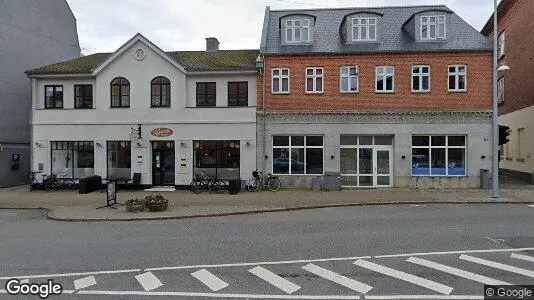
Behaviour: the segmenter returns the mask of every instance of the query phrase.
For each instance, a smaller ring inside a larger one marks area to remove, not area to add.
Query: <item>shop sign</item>
[[[173,130],[169,128],[156,128],[151,131],[151,134],[156,137],[167,137],[172,135],[173,134]]]

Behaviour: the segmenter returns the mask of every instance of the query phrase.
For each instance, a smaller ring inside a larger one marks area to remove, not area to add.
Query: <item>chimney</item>
[[[218,51],[219,49],[219,41],[214,37],[210,37],[206,38],[206,51],[211,52]]]

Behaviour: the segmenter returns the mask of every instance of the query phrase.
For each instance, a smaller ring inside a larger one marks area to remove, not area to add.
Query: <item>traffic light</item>
[[[509,137],[511,129],[507,126],[501,125],[499,125],[499,135],[498,144],[501,145],[508,143],[510,141],[508,137]]]

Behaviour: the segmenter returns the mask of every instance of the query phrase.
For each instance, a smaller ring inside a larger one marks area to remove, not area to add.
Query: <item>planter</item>
[[[161,204],[156,204],[146,205],[146,206],[149,210],[150,211],[154,212],[163,211],[167,210],[168,206],[168,203],[163,203]]]
[[[145,207],[144,204],[140,203],[142,204],[126,204],[125,206],[126,212],[139,212],[144,211]]]

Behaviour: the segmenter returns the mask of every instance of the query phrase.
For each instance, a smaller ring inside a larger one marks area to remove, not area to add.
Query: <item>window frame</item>
[[[155,76],[151,81],[151,97],[150,95],[151,108],[164,108],[171,107],[171,83],[169,79],[167,77],[163,76]],[[168,86],[168,104],[163,104],[164,100],[163,89],[164,86]],[[154,94],[155,90],[155,88],[159,88],[159,105],[155,105],[154,102],[154,97],[158,95]],[[160,81],[161,82],[154,82],[159,79]],[[165,80],[167,81],[163,82],[160,80]]]
[[[217,85],[215,81],[207,81],[205,82],[196,82],[196,89],[195,93],[196,97],[196,107],[217,107]],[[205,96],[204,102],[208,103],[207,104],[201,105],[199,105],[199,96],[202,94],[199,94],[199,86],[201,85],[205,85],[204,90],[206,91],[201,95]],[[208,86],[210,85],[214,85],[214,89],[215,93],[213,95],[213,100],[207,98],[212,95],[210,94],[212,93],[208,93]],[[211,105],[211,101],[213,101],[213,105]]]
[[[465,134],[452,134],[436,135],[414,134],[409,138],[413,138],[414,136],[427,137],[429,141],[427,146],[414,146],[411,140],[411,147],[410,162],[411,166],[410,171],[410,176],[415,177],[468,177],[468,136]],[[449,175],[449,149],[464,149],[464,174],[456,175]],[[413,174],[413,149],[428,149],[428,163],[429,174]],[[446,174],[432,174],[432,149],[445,149],[445,168]],[[460,136],[464,137],[464,146],[449,146],[449,137],[457,137]],[[445,146],[432,146],[432,137],[445,137]]]
[[[131,100],[131,93],[130,84],[129,80],[124,77],[120,76],[111,80],[110,85],[110,107],[113,108],[129,108],[131,104],[130,102]],[[119,89],[119,105],[113,105],[113,87],[118,85]],[[128,98],[128,105],[123,105],[123,96],[127,96]],[[125,87],[127,86],[128,88],[128,94],[124,93]],[[112,83],[115,81],[119,79],[119,83]],[[126,80],[126,83],[123,83],[122,80]]]
[[[44,88],[44,108],[47,109],[63,109],[64,103],[64,89],[63,85],[45,85]],[[48,88],[52,88],[52,94],[51,98],[53,104],[49,106],[47,102],[47,90]],[[56,101],[60,98],[55,94],[58,94],[57,88],[61,88],[61,106],[56,106]]]
[[[325,140],[324,135],[320,135],[294,134],[276,134],[271,136],[271,170],[273,175],[296,176],[312,176],[323,175],[325,172]],[[323,153],[322,154],[323,157],[322,162],[322,173],[307,173],[307,149],[322,149]],[[275,173],[274,166],[274,149],[288,149],[289,156],[289,160],[288,173]],[[292,149],[303,149],[304,157],[304,166],[303,173],[293,174],[292,171],[292,166],[291,157]],[[322,146],[307,146],[307,137],[322,137]],[[289,142],[287,146],[275,146],[274,141],[275,137],[288,137],[288,142]],[[303,144],[302,146],[298,145],[294,146],[292,144],[292,137],[304,137]]]
[[[420,17],[420,39],[425,41],[428,40],[442,40],[446,39],[446,27],[447,20],[446,15],[437,14],[435,15],[425,15]],[[430,26],[435,26],[435,37],[430,37]],[[423,37],[423,28],[426,27],[427,33],[427,37]],[[441,24],[443,27],[443,32],[439,29]],[[431,18],[435,18],[435,22],[430,21]],[[440,17],[442,17],[444,21],[440,21]],[[423,18],[426,18],[427,22],[423,21]],[[442,36],[439,35],[442,33]]]
[[[448,65],[447,68],[448,75],[447,78],[447,84],[448,92],[467,92],[468,86],[468,76],[467,78],[468,70],[467,65],[463,64],[457,64],[453,65]],[[455,89],[451,89],[449,85],[449,81],[451,76],[455,76]],[[459,81],[460,76],[464,76],[464,79],[465,85],[464,89],[458,89],[459,85],[460,79]],[[454,72],[450,72],[450,70],[451,66],[452,67],[456,68]],[[464,67],[464,72],[460,72],[459,69],[460,67]]]
[[[93,85],[91,84],[75,84],[74,87],[74,108],[77,109],[92,109],[94,104],[93,97]],[[86,102],[89,97],[86,96],[84,92],[82,92],[82,95],[77,95],[77,88],[82,88],[82,91],[85,91],[85,88],[90,88],[91,90],[91,98],[90,96],[91,105],[89,106],[86,105]],[[78,98],[82,99],[82,106],[78,106],[78,102],[77,100]]]
[[[499,105],[504,103],[505,99],[505,79],[506,78],[502,77],[498,80],[497,87],[497,104]]]
[[[285,19],[284,22],[285,38],[284,42],[288,44],[310,43],[311,39],[311,32],[310,28],[311,20],[306,18],[296,18],[292,19]],[[307,39],[305,40],[302,39],[304,30],[308,31],[307,32]],[[299,32],[299,39],[297,42],[295,39],[297,29]],[[291,30],[291,42],[288,38],[288,30]],[[298,26],[295,25],[295,22],[300,22],[300,25]],[[307,25],[304,25],[304,22],[307,22]],[[290,21],[292,25],[288,25]]]
[[[354,66],[344,66],[340,67],[340,73],[339,89],[340,93],[345,94],[350,94],[359,93],[359,70],[357,65],[352,65]],[[355,90],[351,90],[351,78],[354,77],[355,79],[356,84],[356,88]],[[347,79],[347,84],[348,90],[344,91],[343,88],[343,79]],[[351,69],[355,69],[355,75],[351,75]],[[347,74],[343,74],[344,69],[348,70]]]
[[[499,34],[498,39],[498,58],[500,59],[505,56],[506,47],[505,38],[505,32],[504,30]]]
[[[248,107],[248,95],[249,91],[248,86],[248,81],[230,81],[228,82],[227,83],[227,106],[230,107]],[[230,90],[230,86],[231,84],[235,84],[237,85],[236,90],[236,95],[235,99],[231,99]],[[241,90],[243,84],[245,88],[245,94],[244,92],[245,98],[241,99],[240,95],[242,91]],[[230,104],[232,100],[236,102],[236,104]],[[242,103],[244,100],[244,104]]]
[[[375,69],[375,93],[395,93],[395,66],[391,65],[382,65],[380,66],[376,66]],[[392,79],[392,88],[391,90],[387,90],[387,86],[386,82],[387,78],[389,75],[389,73],[387,73],[387,68],[390,67],[393,69],[392,75],[391,73]],[[378,89],[378,77],[381,76],[383,81],[384,81],[383,89],[381,90]],[[379,68],[384,68],[384,71],[382,75],[379,75],[378,72]]]
[[[271,71],[271,93],[274,94],[289,94],[291,90],[290,77],[291,73],[290,72],[290,68],[282,67],[278,68],[272,68]],[[278,91],[274,91],[274,83],[275,79],[279,80],[279,89]],[[288,84],[287,85],[287,91],[283,91],[283,79],[287,79]],[[283,75],[283,70],[287,70],[287,75]],[[278,71],[279,74],[275,76],[273,72]]]
[[[413,65],[412,67],[411,88],[411,92],[414,93],[430,93],[431,91],[431,66],[429,65]],[[423,89],[423,77],[428,77],[428,89]],[[416,77],[419,82],[419,85],[420,89],[416,90],[414,90],[414,86],[413,84]],[[414,73],[414,68],[419,68],[419,73]],[[428,68],[428,72],[427,73],[423,72],[423,68]]]
[[[351,40],[354,42],[372,42],[377,41],[377,32],[378,32],[377,28],[378,26],[376,17],[351,17]],[[364,39],[361,38],[361,30],[362,26],[366,28],[366,35]],[[370,38],[370,29],[371,25],[374,29],[374,38]],[[357,39],[353,38],[355,37],[354,33],[356,29],[357,33]],[[362,24],[362,20],[366,20],[366,24]],[[374,24],[370,24],[369,20],[373,20]]]
[[[305,70],[305,93],[308,94],[319,94],[324,93],[324,68],[322,67],[307,67]],[[312,79],[313,80],[312,89],[310,92],[308,89],[308,79]],[[321,83],[321,90],[317,90],[317,80],[320,79]],[[308,75],[308,70],[312,71],[312,75]],[[316,71],[320,70],[321,74],[318,75]]]

